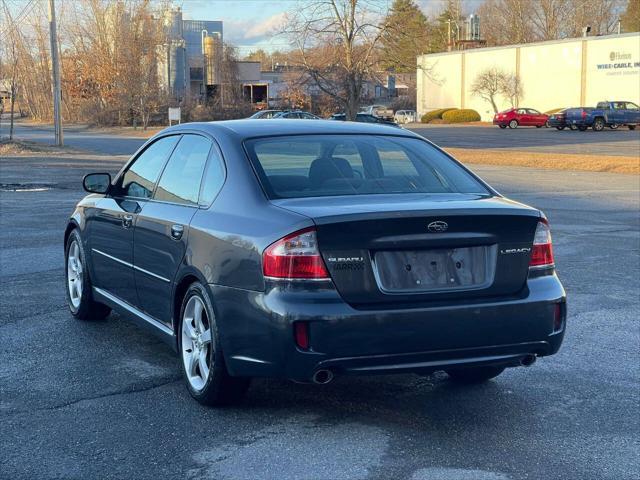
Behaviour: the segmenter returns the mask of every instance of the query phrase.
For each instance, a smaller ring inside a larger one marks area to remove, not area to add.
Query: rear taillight
[[[530,263],[529,267],[541,268],[554,267],[554,263],[551,234],[547,220],[542,220],[538,222],[534,237]]]
[[[316,232],[314,228],[307,228],[293,233],[273,243],[263,253],[263,272],[266,277],[282,279],[328,279],[329,275],[320,254],[317,243]]]

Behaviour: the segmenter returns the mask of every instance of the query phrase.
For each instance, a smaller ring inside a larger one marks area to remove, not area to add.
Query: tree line
[[[290,40],[291,49],[284,52],[255,51],[247,58],[260,61],[265,71],[284,64],[288,67],[285,77],[289,87],[281,96],[292,105],[306,106],[310,95],[315,96],[319,110],[341,110],[352,120],[364,98],[371,93],[366,90],[366,82],[384,82],[386,74],[415,73],[417,55],[445,51],[469,12],[463,0],[447,0],[440,12],[427,16],[414,0],[394,0],[389,8],[387,0],[303,0],[288,13],[286,23],[275,33]],[[61,51],[63,115],[66,121],[90,121],[103,124],[147,124],[176,101],[162,92],[157,73],[157,48],[166,38],[157,14],[170,6],[168,0],[158,3],[151,0],[76,0],[60,3],[62,10],[58,12]],[[530,42],[580,36],[584,27],[589,26],[593,35],[617,32],[619,19],[622,31],[640,31],[640,0],[486,0],[478,9],[482,36],[488,46]],[[48,32],[43,2],[31,0],[27,6],[32,6],[30,16],[14,18],[5,6],[0,27],[0,78],[10,79],[19,100],[19,108],[37,120],[49,120],[52,115],[50,62]],[[236,53],[231,45],[224,48],[223,75],[225,79],[224,105],[219,98],[207,106],[195,105],[191,99],[181,99],[182,104],[195,118],[223,118],[245,114],[249,108],[243,100],[242,87],[237,81]],[[493,82],[496,91],[516,102],[522,88],[519,79],[493,74],[484,84]]]

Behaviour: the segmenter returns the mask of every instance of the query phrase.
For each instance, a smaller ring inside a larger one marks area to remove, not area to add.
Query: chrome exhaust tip
[[[314,373],[312,379],[315,384],[327,384],[332,381],[334,376],[332,372],[329,370],[324,369],[320,369]]]
[[[536,361],[536,357],[534,354],[530,354],[525,356],[520,360],[520,365],[527,367],[532,366]]]

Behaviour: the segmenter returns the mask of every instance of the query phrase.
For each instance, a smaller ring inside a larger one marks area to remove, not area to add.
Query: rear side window
[[[439,150],[422,140],[404,137],[372,135],[305,135],[301,136],[256,139],[245,142],[246,149],[267,195],[271,198],[291,198],[320,196],[417,193],[437,194],[444,193],[463,193],[489,195],[489,191],[469,173]]]
[[[193,205],[197,205],[202,178],[208,155],[212,145],[211,141],[204,137],[197,135],[187,135],[183,136],[168,162],[163,172],[154,197],[157,200]]]
[[[146,148],[131,165],[125,173],[121,185],[121,193],[126,196],[141,198],[151,198],[157,180],[167,158],[171,153],[180,137],[176,135],[161,138],[156,141]]]
[[[223,185],[225,178],[225,172],[222,160],[217,149],[213,148],[211,151],[208,165],[204,176],[200,198],[200,204],[208,206],[212,203]]]

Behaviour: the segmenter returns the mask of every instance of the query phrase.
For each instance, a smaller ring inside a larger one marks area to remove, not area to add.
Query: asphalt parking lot
[[[576,154],[634,156],[640,155],[640,128],[632,132],[625,128],[595,132],[589,130],[584,132],[528,127],[502,130],[497,127],[487,126],[445,126],[412,124],[407,127],[442,147],[450,147],[480,149],[503,149],[552,153],[572,153]],[[129,154],[143,144],[145,139],[97,132],[82,128],[73,127],[65,129],[65,144],[74,148],[90,150],[113,155]],[[52,128],[47,126],[31,126],[18,124],[16,128],[18,137],[23,139],[48,143],[52,142],[53,134]]]
[[[451,384],[445,375],[341,378],[324,387],[273,380],[255,381],[242,405],[219,410],[202,407],[190,398],[180,376],[178,361],[169,348],[113,313],[106,321],[77,322],[67,311],[64,298],[62,234],[73,205],[82,197],[81,176],[89,171],[117,170],[125,158],[78,154],[47,158],[0,158],[0,479],[94,478],[333,479],[490,480],[542,479],[638,479],[640,470],[640,326],[637,319],[640,308],[640,185],[637,176],[473,165],[473,169],[505,195],[543,209],[551,221],[559,274],[568,292],[569,320],[564,346],[557,355],[538,361],[532,368],[509,369],[496,380],[480,386],[461,387]],[[124,154],[136,148],[133,139],[103,138],[80,132],[66,138],[77,147]],[[8,184],[32,184],[17,190]]]
[[[630,131],[626,128],[596,132],[589,130],[584,132],[567,130],[559,131],[554,128],[521,127],[514,130],[510,129],[503,130],[495,126],[433,126],[411,125],[410,129],[443,147],[450,147],[477,149],[501,149],[555,153],[626,156],[636,156],[640,154],[640,130]]]

